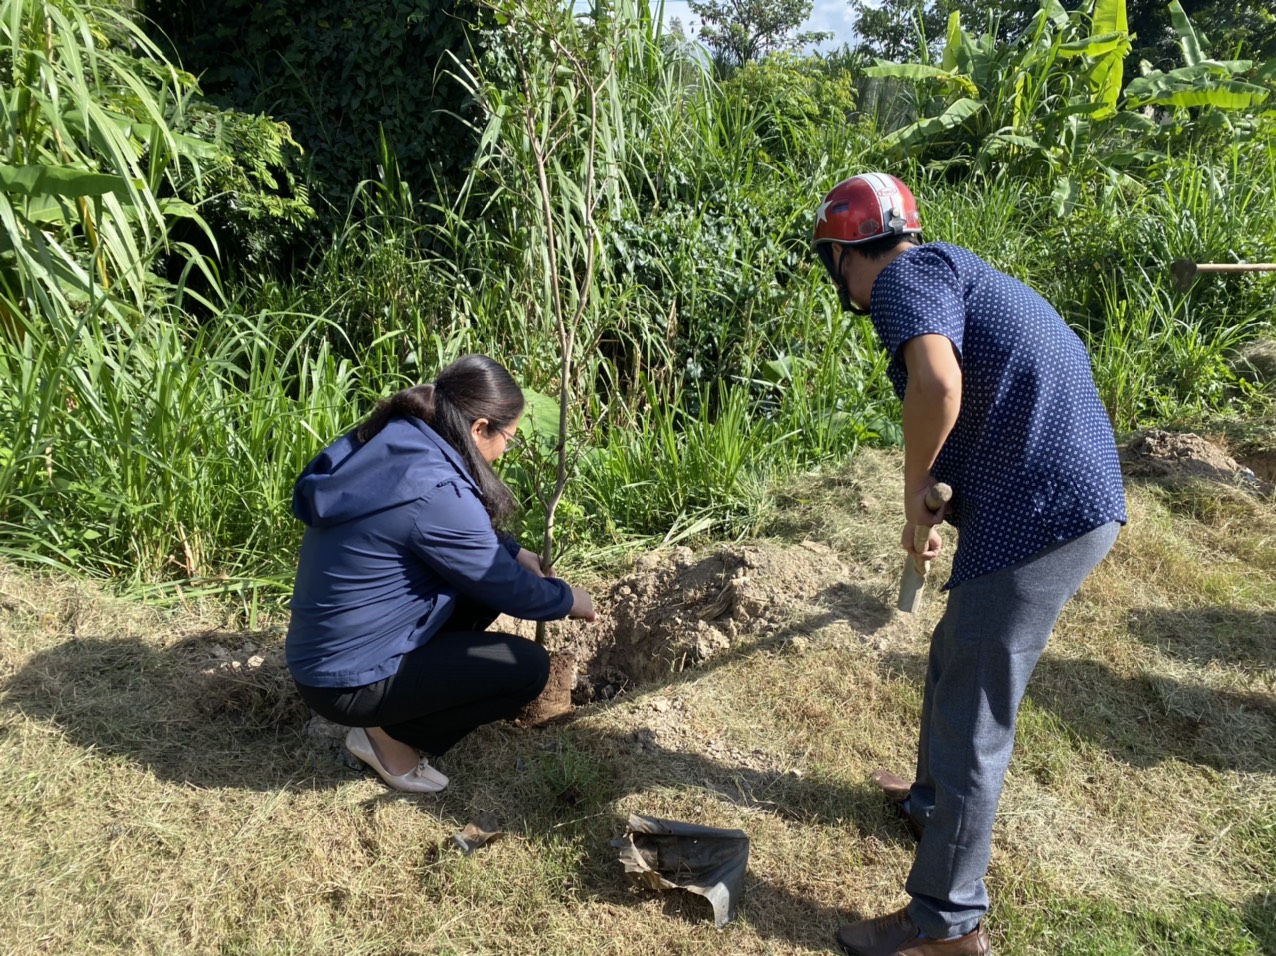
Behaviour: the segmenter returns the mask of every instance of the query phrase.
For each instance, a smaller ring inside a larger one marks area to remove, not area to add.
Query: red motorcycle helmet
[[[917,203],[912,193],[904,183],[892,175],[880,173],[867,173],[853,176],[841,182],[828,193],[819,207],[813,238],[813,246],[836,283],[839,277],[833,273],[832,244],[856,245],[888,236],[902,236],[922,233]]]

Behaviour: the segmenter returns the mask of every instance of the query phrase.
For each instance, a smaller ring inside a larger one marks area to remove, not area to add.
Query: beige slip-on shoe
[[[364,728],[354,727],[349,730],[345,740],[345,744],[350,753],[373,769],[391,787],[404,792],[429,793],[442,791],[449,783],[449,778],[430,765],[423,757],[416,768],[401,775],[393,775],[386,770],[379,760]]]

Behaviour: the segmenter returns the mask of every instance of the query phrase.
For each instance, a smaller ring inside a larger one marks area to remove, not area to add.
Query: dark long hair
[[[461,357],[441,371],[434,382],[407,388],[379,402],[373,413],[358,429],[357,436],[361,442],[369,442],[393,417],[414,417],[426,423],[459,453],[482,492],[483,503],[494,527],[500,527],[516,509],[515,497],[480,454],[472,439],[471,428],[480,417],[488,420],[487,431],[507,430],[520,416],[525,405],[522,391],[504,367],[485,355],[469,354]]]

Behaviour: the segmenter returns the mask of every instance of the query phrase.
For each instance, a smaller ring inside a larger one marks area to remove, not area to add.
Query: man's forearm
[[[931,469],[955,423],[960,405],[960,398],[946,392],[927,394],[925,390],[915,387],[910,383],[904,399],[903,420],[905,447],[905,480],[906,492],[915,492],[928,486],[931,480]]]
[[[910,375],[903,402],[903,423],[905,447],[905,478],[906,494],[915,493],[929,486],[933,464],[957,421],[961,403],[961,373],[949,341],[939,336],[924,336],[905,344],[905,359]]]

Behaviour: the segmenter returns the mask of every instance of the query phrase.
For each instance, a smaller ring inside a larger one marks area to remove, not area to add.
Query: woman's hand
[[[518,564],[539,577],[546,577],[542,567],[540,555],[530,551],[522,547],[519,552],[516,559]]]
[[[582,588],[572,586],[573,604],[569,614],[570,618],[591,622],[597,619],[592,597]]]

